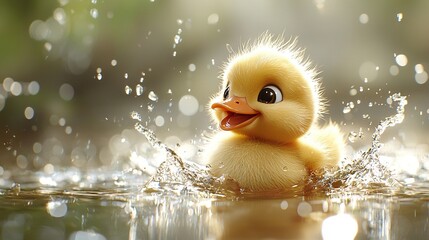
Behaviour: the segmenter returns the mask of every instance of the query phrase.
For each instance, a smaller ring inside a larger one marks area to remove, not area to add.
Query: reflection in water
[[[117,194],[112,198],[103,193],[94,191],[85,195],[74,194],[67,196],[62,193],[53,191],[36,191],[26,190],[19,193],[7,191],[0,196],[1,209],[0,222],[1,239],[47,239],[48,236],[55,239],[262,239],[413,239],[425,239],[429,233],[428,222],[429,206],[422,195],[419,199],[388,195],[384,193],[366,195],[357,193],[346,196],[328,198],[321,196],[265,198],[261,199],[260,196],[248,197],[207,198],[183,192],[179,195],[159,193],[139,193],[135,191],[133,196]],[[60,194],[53,199],[49,195],[54,196]]]

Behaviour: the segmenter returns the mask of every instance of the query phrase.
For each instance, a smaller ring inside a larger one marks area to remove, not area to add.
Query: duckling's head
[[[280,39],[275,40],[269,35],[263,37],[255,44],[232,57],[225,66],[222,76],[222,91],[211,100],[211,107],[214,111],[213,117],[222,130],[243,134],[253,138],[282,143],[292,142],[306,133],[316,120],[321,107],[319,96],[319,87],[318,82],[315,78],[315,73],[302,58],[302,51],[294,49],[294,44],[283,43]]]

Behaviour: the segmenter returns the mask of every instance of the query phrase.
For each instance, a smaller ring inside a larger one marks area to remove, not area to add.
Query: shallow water
[[[427,84],[428,78],[427,44],[425,32],[428,2],[390,3],[368,1],[356,2],[354,7],[343,1],[269,1],[253,4],[218,1],[214,4],[202,1],[98,1],[38,1],[31,4],[2,3],[0,8],[4,37],[2,42],[0,98],[1,138],[0,161],[0,239],[261,239],[429,239],[429,147],[426,135],[428,128]],[[348,135],[347,157],[338,169],[327,169],[310,177],[304,190],[291,189],[275,193],[257,193],[226,190],[236,187],[232,179],[213,178],[196,158],[205,156],[199,149],[205,144],[200,135],[210,135],[211,130],[203,106],[217,86],[218,68],[239,43],[256,37],[268,29],[274,33],[284,33],[285,38],[299,36],[300,46],[308,49],[309,56],[320,68],[330,113],[326,118],[335,120]]]
[[[339,168],[327,170],[322,174],[315,174],[309,180],[305,192],[290,190],[280,193],[231,192],[222,188],[231,180],[211,177],[205,166],[183,160],[173,150],[157,139],[153,132],[142,125],[140,115],[134,111],[131,117],[136,121],[135,130],[144,135],[155,150],[164,153],[164,161],[152,171],[149,163],[123,171],[111,171],[96,169],[83,172],[69,167],[51,174],[44,172],[14,173],[10,179],[1,181],[0,204],[0,223],[1,239],[128,239],[324,239],[426,239],[429,234],[429,192],[426,165],[422,163],[421,171],[414,175],[404,172],[393,172],[380,152],[382,148],[381,136],[386,129],[402,122],[407,98],[395,94],[391,97],[397,113],[380,122],[373,135],[372,145],[367,149],[356,153],[353,157],[344,160]],[[152,161],[143,157],[140,161]]]

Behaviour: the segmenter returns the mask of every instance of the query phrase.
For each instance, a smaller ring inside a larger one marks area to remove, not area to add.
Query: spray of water
[[[340,165],[338,169],[332,170],[327,170],[322,173],[315,173],[310,180],[311,184],[317,187],[332,189],[339,188],[351,191],[354,189],[368,189],[372,186],[397,187],[402,186],[395,178],[392,170],[386,165],[380,161],[379,152],[383,145],[380,140],[382,135],[388,127],[392,127],[402,122],[404,118],[405,105],[407,104],[406,96],[402,96],[398,93],[391,95],[392,103],[397,103],[396,114],[388,117],[381,121],[377,126],[372,136],[372,144],[367,150],[358,152],[350,159],[345,159]]]
[[[135,125],[135,129],[140,133],[146,137],[151,146],[158,150],[166,153],[166,159],[158,168],[156,172],[147,183],[144,187],[143,190],[147,192],[162,192],[164,191],[175,192],[179,194],[184,192],[191,193],[189,192],[198,193],[214,193],[218,192],[215,188],[217,180],[210,175],[206,167],[193,162],[185,161],[173,150],[167,146],[156,137],[153,131],[145,127],[141,123],[141,116],[136,112],[131,112],[131,118],[138,121]]]
[[[320,172],[314,173],[309,179],[309,186],[319,189],[327,189],[327,190],[339,188],[349,190],[367,188],[372,185],[379,185],[391,187],[400,186],[399,182],[395,180],[394,175],[390,169],[380,161],[379,152],[382,145],[380,138],[386,129],[402,122],[404,118],[404,110],[407,103],[406,97],[396,93],[391,96],[392,103],[397,103],[396,114],[388,117],[378,124],[372,136],[372,142],[371,147],[365,151],[358,152],[354,157],[344,160],[337,169],[326,169]],[[186,192],[196,192],[219,193],[219,187],[224,183],[225,179],[219,179],[211,176],[207,168],[196,163],[182,160],[178,154],[159,140],[152,131],[141,124],[141,117],[136,111],[131,114],[132,119],[136,120],[135,129],[140,133],[145,136],[149,143],[156,149],[166,153],[166,160],[158,167],[157,171],[143,188],[147,192],[175,192],[179,194]]]

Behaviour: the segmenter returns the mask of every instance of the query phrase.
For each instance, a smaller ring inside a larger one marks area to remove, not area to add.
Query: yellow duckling
[[[281,38],[275,39],[270,35],[264,35],[259,41],[232,57],[226,65],[222,75],[222,91],[212,99],[210,105],[213,110],[213,118],[219,125],[221,130],[211,140],[206,149],[211,172],[215,176],[226,176],[235,180],[242,189],[250,191],[281,191],[301,183],[311,171],[336,165],[340,159],[343,146],[343,138],[337,126],[331,123],[324,127],[317,127],[318,116],[323,110],[323,105],[320,99],[320,90],[315,71],[310,67],[308,61],[303,61],[302,51],[295,49],[294,44],[284,43]]]

